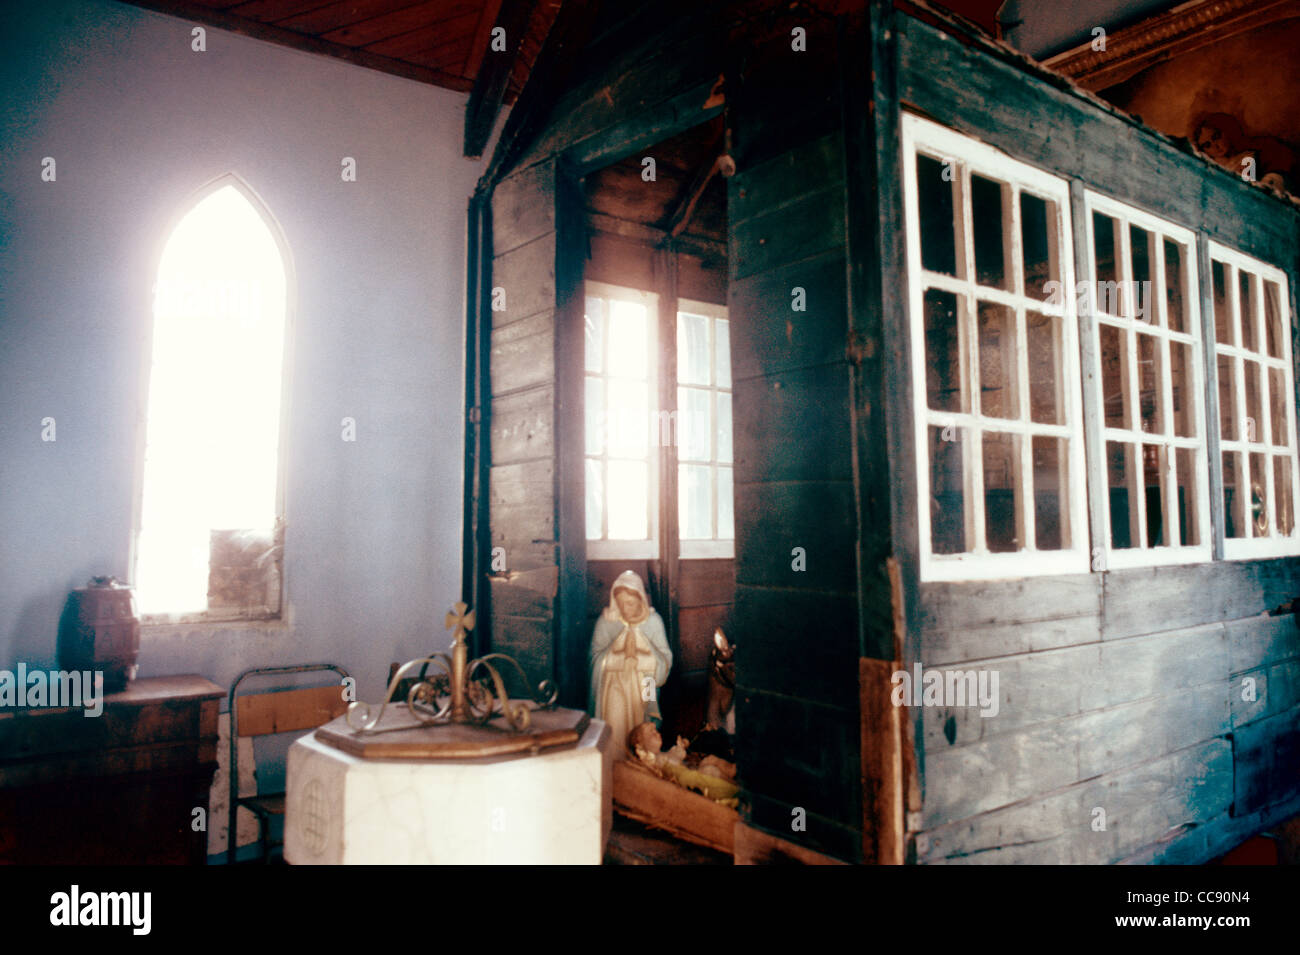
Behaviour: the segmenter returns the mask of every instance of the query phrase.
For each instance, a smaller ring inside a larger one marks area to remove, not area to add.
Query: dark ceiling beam
[[[466,110],[464,142],[464,156],[469,157],[481,156],[491,134],[505,97],[509,81],[522,48],[524,39],[539,0],[502,0],[493,30],[489,34],[480,65],[474,80]],[[498,28],[504,28],[506,49],[502,51],[490,50],[491,34]]]
[[[118,0],[123,3],[170,15],[199,24],[218,28],[252,38],[311,53],[333,57],[358,66],[432,85],[464,92],[470,90],[471,82],[464,77],[425,67],[245,18],[195,3],[172,0]]]

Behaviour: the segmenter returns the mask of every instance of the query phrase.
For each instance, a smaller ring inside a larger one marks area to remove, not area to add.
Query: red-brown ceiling
[[[344,59],[362,65],[460,91],[471,90],[504,0],[265,0],[125,0],[138,5],[278,43]],[[527,31],[520,39],[505,97],[510,103],[523,86],[560,7],[560,0],[540,0],[533,10]],[[511,51],[515,51],[515,38],[507,37]]]

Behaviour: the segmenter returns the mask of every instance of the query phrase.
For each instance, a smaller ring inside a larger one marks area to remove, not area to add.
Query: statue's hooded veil
[[[631,570],[626,570],[617,577],[612,586],[609,605],[604,612],[605,618],[615,621],[621,621],[634,625],[642,622],[647,619],[654,611],[642,580],[637,573]],[[624,621],[617,603],[616,594],[619,589],[630,590],[640,596],[644,609],[641,617],[636,620]]]

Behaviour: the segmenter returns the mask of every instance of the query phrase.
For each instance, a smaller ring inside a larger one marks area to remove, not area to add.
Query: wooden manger
[[[665,831],[678,838],[734,855],[735,828],[740,819],[737,811],[658,776],[634,760],[615,761],[613,768],[613,800],[615,810],[628,818]]]

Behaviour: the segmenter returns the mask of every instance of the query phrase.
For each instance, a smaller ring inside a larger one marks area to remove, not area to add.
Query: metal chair
[[[253,812],[258,821],[263,864],[269,862],[271,853],[270,824],[273,817],[285,815],[285,792],[260,793],[240,798],[237,744],[240,738],[270,735],[318,727],[343,713],[347,706],[340,684],[252,693],[238,696],[239,685],[247,678],[318,671],[334,671],[347,680],[350,676],[343,667],[334,664],[320,663],[302,665],[254,668],[241,673],[233,683],[229,695],[230,733],[230,753],[229,768],[230,786],[227,864],[234,864],[238,847],[237,817],[240,806]]]

